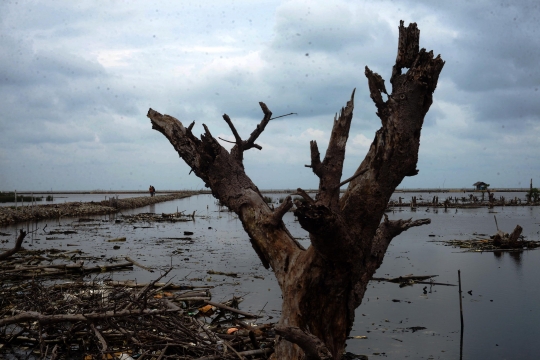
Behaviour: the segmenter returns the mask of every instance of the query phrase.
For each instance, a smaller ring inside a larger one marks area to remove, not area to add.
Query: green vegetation
[[[15,193],[13,192],[0,192],[0,203],[15,202]],[[17,195],[17,202],[31,202],[32,200],[32,196],[24,195]],[[44,197],[35,197],[34,195],[33,200],[36,201],[42,201]]]
[[[52,195],[48,195],[46,198],[46,201],[53,201],[54,199]]]
[[[305,203],[306,201],[307,200],[302,197],[296,196],[298,197],[294,197],[293,200],[293,202],[296,200],[300,201],[301,203]]]
[[[538,188],[533,188],[528,191],[527,191],[526,195],[529,200],[529,201],[536,202],[539,200],[540,196],[540,192]]]
[[[266,203],[272,203],[273,201],[273,199],[272,198],[268,196],[264,196],[263,198]]]

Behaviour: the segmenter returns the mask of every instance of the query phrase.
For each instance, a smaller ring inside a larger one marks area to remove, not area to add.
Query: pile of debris
[[[525,237],[521,235],[523,228],[518,224],[512,233],[506,233],[498,229],[497,232],[488,239],[484,238],[465,240],[458,240],[436,241],[434,242],[441,242],[448,246],[458,247],[473,252],[498,251],[515,251],[532,250],[540,247],[540,241],[533,241],[525,240]]]
[[[195,211],[191,214],[186,214],[183,212],[177,212],[168,214],[166,213],[159,214],[151,213],[141,213],[130,215],[121,215],[120,219],[115,220],[117,223],[122,222],[126,222],[130,224],[140,222],[145,222],[149,223],[154,222],[182,222],[193,221],[195,217]]]
[[[252,359],[267,358],[273,351],[275,332],[272,324],[256,324],[251,321],[259,316],[239,310],[238,305],[242,299],[234,297],[229,301],[222,303],[212,301],[210,290],[213,286],[190,286],[158,281],[168,275],[170,269],[149,284],[139,284],[133,281],[113,281],[102,272],[133,267],[134,260],[86,267],[81,259],[89,260],[79,251],[23,251],[17,246],[0,254],[0,357],[36,359],[81,358],[87,360],[96,359],[198,359],[203,360],[241,358],[248,356]],[[88,280],[89,272],[98,271],[97,275]],[[22,230],[19,239],[24,238]]]
[[[48,204],[32,206],[32,205],[13,207],[4,206],[0,207],[0,226],[9,224],[34,220],[67,217],[79,217],[94,214],[111,214],[116,213],[122,209],[131,209],[167,201],[188,197],[194,194],[192,191],[172,194],[149,197],[139,197],[122,199],[112,198],[99,202],[71,202],[60,204]]]

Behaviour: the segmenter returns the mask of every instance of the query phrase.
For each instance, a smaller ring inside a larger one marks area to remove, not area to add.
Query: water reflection
[[[271,271],[264,268],[236,215],[219,206],[211,195],[201,195],[124,211],[117,215],[91,216],[98,221],[88,223],[64,218],[7,226],[1,232],[17,235],[19,227],[33,232],[26,245],[32,240],[33,249],[78,249],[89,255],[107,258],[128,256],[158,270],[174,267],[174,282],[196,282],[215,286],[212,296],[224,301],[233,294],[246,294],[243,309],[258,313],[267,301],[265,314],[278,318],[281,304],[279,287]],[[429,241],[429,234],[436,234],[437,240],[466,239],[474,233],[494,233],[493,216],[484,209],[467,209],[427,214],[423,208],[416,212],[404,209],[388,215],[393,219],[431,217],[432,225],[410,229],[393,241],[378,274],[388,277],[410,274],[438,274],[438,282],[456,284],[456,270],[461,269],[465,291],[472,290],[472,294],[464,294],[464,313],[467,330],[463,351],[465,359],[490,358],[534,358],[532,352],[540,353],[540,344],[533,337],[540,332],[540,312],[536,309],[540,296],[540,251],[528,251],[526,260],[522,252],[494,252],[494,257],[488,254],[466,253]],[[386,353],[387,359],[420,358],[457,358],[461,356],[458,312],[456,308],[458,299],[455,287],[415,285],[403,288],[388,283],[370,284],[363,302],[356,312],[356,319],[351,335],[370,335],[368,340],[349,340],[347,350],[356,353]],[[511,229],[518,223],[524,227],[524,235],[531,237],[537,233],[540,207],[497,208],[500,228]],[[141,212],[170,213],[176,212],[195,213],[196,222],[158,223],[151,228],[135,227],[122,220],[122,216]],[[310,245],[308,235],[298,224],[292,213],[287,213],[284,220],[290,231],[306,248]],[[155,274],[135,268],[132,272],[113,274],[118,279],[135,279],[141,282],[155,280]],[[45,232],[66,230],[76,227],[77,234],[61,239],[46,239]],[[208,276],[206,271],[211,270],[240,273],[240,278],[233,281],[226,277]],[[116,251],[107,240],[114,237],[128,237]],[[411,326],[424,326],[427,330],[413,334],[406,329]],[[180,240],[185,231],[193,232],[192,241]],[[274,206],[278,206],[280,198],[287,194],[272,194]],[[507,304],[512,304],[513,311],[508,311]]]
[[[515,265],[517,270],[521,269],[522,263],[522,259],[523,251],[493,251],[493,254],[498,261],[500,262],[503,258],[504,253],[508,253],[509,257],[513,260],[514,265]]]
[[[523,251],[512,251],[508,253],[510,254],[509,255],[514,262],[517,268],[520,268],[522,264],[521,261],[522,261],[522,257]]]

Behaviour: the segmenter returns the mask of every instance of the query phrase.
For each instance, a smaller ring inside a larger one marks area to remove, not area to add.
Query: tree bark
[[[258,189],[244,172],[243,152],[251,148],[262,149],[255,142],[271,118],[272,113],[264,103],[259,103],[265,116],[247,141],[242,140],[229,116],[223,115],[235,138],[235,144],[230,153],[220,145],[203,123],[205,132],[199,140],[191,132],[193,124],[186,128],[177,119],[150,109],[148,113],[153,128],[165,135],[182,158],[212,191],[213,195],[237,214],[250,238],[253,246],[265,266],[272,267],[283,294],[282,316],[277,327],[282,330],[275,348],[275,359],[299,359],[305,356],[310,359],[339,359],[343,353],[346,339],[352,327],[355,309],[360,305],[368,283],[376,269],[380,266],[391,240],[410,227],[428,224],[430,219],[390,221],[384,213],[391,195],[404,177],[416,175],[420,134],[425,116],[432,102],[432,98],[444,60],[423,49],[419,50],[419,31],[414,22],[405,28],[402,20],[399,29],[398,53],[391,77],[392,93],[388,95],[382,77],[366,67],[365,71],[371,95],[382,123],[365,158],[351,178],[341,181],[346,146],[354,109],[354,92],[344,108],[336,115],[327,151],[322,161],[316,141],[310,142],[312,171],[320,178],[318,192],[314,200],[301,189],[297,190],[307,201],[303,203],[297,201],[295,213],[301,226],[310,233],[311,246],[306,250],[294,240],[282,221],[282,217],[293,205],[290,196],[274,211],[269,208]],[[349,182],[346,193],[340,198],[340,187]],[[383,93],[388,97],[383,101]]]

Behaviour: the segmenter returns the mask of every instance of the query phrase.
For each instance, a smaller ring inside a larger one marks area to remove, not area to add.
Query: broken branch
[[[235,138],[236,142],[236,143],[238,146],[242,146],[242,140],[234,126],[230,118],[227,114],[223,114],[223,119],[226,121],[230,128]]]
[[[256,127],[256,128],[250,135],[249,139],[245,142],[244,147],[245,150],[255,147],[260,150],[263,148],[258,145],[253,143],[260,135],[264,130],[266,126],[270,120],[272,113],[268,108],[263,102],[258,102],[264,114],[264,116],[260,123]]]
[[[21,249],[22,243],[27,233],[21,229],[20,228],[20,232],[15,244],[15,245],[12,249],[8,250],[3,253],[0,254],[0,260],[3,260],[11,256],[17,252]]]
[[[274,117],[268,120],[273,120],[275,119],[284,117],[292,115],[297,115],[297,113],[291,113],[283,115],[275,117]]]
[[[299,188],[297,190],[297,195],[299,195],[303,198],[310,204],[315,204],[315,200],[312,199],[303,189]]]
[[[291,196],[287,196],[284,200],[279,206],[279,207],[274,210],[274,212],[272,216],[272,223],[276,225],[280,222],[285,214],[286,213],[291,209],[293,205]]]
[[[367,168],[365,169],[360,171],[354,175],[347,179],[341,182],[338,187],[339,188],[365,173],[368,169]]]

